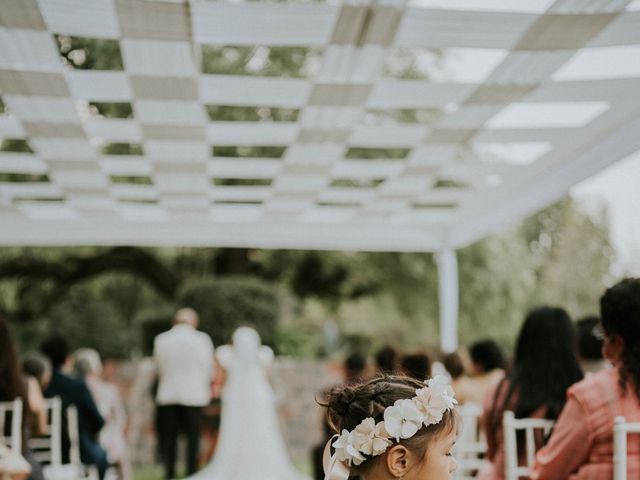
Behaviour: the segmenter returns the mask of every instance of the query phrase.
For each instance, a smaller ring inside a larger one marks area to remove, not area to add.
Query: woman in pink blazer
[[[547,445],[538,452],[531,476],[531,480],[604,480],[613,478],[613,433],[614,417],[621,415],[631,422],[640,422],[640,278],[624,280],[606,291],[600,300],[602,329],[604,334],[604,355],[615,367],[591,375],[568,389],[567,401]],[[628,478],[640,478],[640,435],[628,435]]]

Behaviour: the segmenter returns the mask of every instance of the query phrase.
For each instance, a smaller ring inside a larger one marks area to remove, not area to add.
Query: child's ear
[[[389,472],[394,478],[399,479],[403,478],[411,467],[412,457],[413,457],[410,451],[404,445],[396,445],[389,449],[386,456],[386,464]]]

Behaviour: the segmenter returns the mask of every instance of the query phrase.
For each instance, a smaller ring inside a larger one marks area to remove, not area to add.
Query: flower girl
[[[328,421],[337,434],[326,445],[324,463],[326,480],[346,480],[352,475],[359,475],[368,480],[447,480],[457,467],[452,451],[456,435],[456,417],[453,407],[457,402],[446,377],[438,376],[423,383],[406,377],[386,376],[360,385],[337,387],[330,392],[326,404]]]

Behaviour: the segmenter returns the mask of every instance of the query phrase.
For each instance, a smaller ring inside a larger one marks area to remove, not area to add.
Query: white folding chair
[[[81,463],[80,459],[77,409],[73,407],[67,408],[67,430],[70,442],[70,463],[63,465],[62,458],[62,403],[60,398],[46,399],[47,419],[47,434],[42,436],[29,439],[29,446],[32,450],[36,460],[43,465],[43,473],[46,480],[68,480],[97,479],[97,472],[91,476]]]
[[[19,454],[21,453],[22,445],[22,425],[23,403],[20,398],[17,398],[12,401],[6,402],[0,402],[0,443],[4,443],[14,451]],[[5,435],[5,427],[9,416],[11,419],[11,423],[9,433]]]
[[[555,422],[551,420],[532,418],[526,418],[516,419],[513,411],[505,411],[503,417],[504,448],[505,456],[505,480],[516,480],[520,477],[528,477],[535,458],[536,448],[535,435],[536,431],[542,431],[546,438],[552,428]],[[517,430],[523,430],[525,439],[525,450],[526,454],[525,458],[526,464],[520,467],[518,460]]]
[[[483,412],[482,408],[479,404],[469,403],[456,408],[461,421],[462,427],[458,434],[454,450],[454,454],[457,464],[457,468],[453,477],[458,480],[466,480],[474,478],[475,474],[480,468],[482,464],[482,457],[486,452],[486,442],[479,428],[479,419]]]
[[[46,434],[29,439],[28,444],[33,453],[34,459],[41,464],[58,465],[62,465],[62,447],[61,443],[62,421],[62,403],[60,398],[56,397],[45,401],[45,407],[47,415],[47,429]]]
[[[628,423],[623,415],[615,418],[614,429],[614,449],[613,458],[614,474],[613,476],[614,480],[627,480],[627,434],[632,433],[636,434],[640,433],[640,422]]]
[[[67,417],[68,431],[70,442],[70,450],[69,454],[70,458],[70,462],[75,468],[79,475],[78,478],[94,480],[98,480],[99,477],[97,469],[94,465],[86,466],[82,464],[80,455],[79,432],[78,414],[76,406],[69,406],[67,409]]]

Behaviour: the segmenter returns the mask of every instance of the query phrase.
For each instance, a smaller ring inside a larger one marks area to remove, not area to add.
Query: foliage
[[[261,46],[257,47],[243,46],[220,46],[204,45],[202,49],[202,72],[210,74],[247,75],[290,77],[304,77],[309,75],[314,65],[318,63],[320,56],[320,52],[304,47],[275,47]]]
[[[26,140],[22,139],[14,139],[4,138],[0,144],[0,152],[5,152],[28,153],[33,153],[32,149]]]
[[[171,329],[173,317],[175,313],[174,308],[168,309],[151,309],[140,313],[137,318],[137,323],[140,328],[141,346],[143,355],[147,356],[151,356],[153,352],[154,339],[157,335]]]
[[[123,70],[123,64],[118,40],[90,38],[61,35],[54,35],[58,44],[59,51],[66,65],[73,69],[94,70]]]
[[[107,118],[122,118],[127,119],[133,117],[133,111],[131,103],[121,102],[89,102],[90,113]]]
[[[324,327],[334,322],[343,334],[343,349],[356,344],[373,348],[388,341],[406,349],[438,346],[438,274],[432,253],[366,253],[233,249],[203,249],[181,248],[154,250],[86,248],[82,249],[4,249],[0,251],[0,307],[17,319],[23,345],[34,346],[44,335],[54,331],[66,334],[76,345],[96,346],[102,353],[131,355],[141,348],[148,353],[150,339],[167,326],[178,305],[191,305],[201,313],[204,327],[212,334],[217,344],[228,342],[233,329],[242,323],[256,326],[266,341],[281,352],[310,356],[324,351]],[[564,305],[574,317],[597,312],[597,301],[609,279],[609,267],[614,253],[608,241],[606,216],[588,217],[569,198],[513,227],[458,251],[460,288],[460,341],[465,344],[489,335],[509,348],[527,310],[542,303]],[[109,266],[104,271],[94,265]]]
[[[89,347],[97,349],[102,355],[110,357],[128,357],[140,351],[140,336],[137,331],[139,312],[153,308],[157,311],[166,308],[167,302],[145,283],[145,281],[129,273],[106,273],[106,274],[80,282],[71,287],[53,307],[36,320],[29,322],[19,322],[16,326],[23,349],[36,349],[43,339],[53,334],[65,336],[72,348]]]
[[[371,109],[366,112],[363,122],[368,125],[377,125],[403,123],[411,123],[430,124],[439,118],[442,114],[444,110],[437,108],[423,108],[421,109]]]
[[[598,309],[597,300],[603,292],[603,286],[611,282],[609,270],[615,253],[609,241],[606,212],[602,211],[594,216],[585,215],[567,198],[552,208],[542,211],[523,226],[532,253],[537,280],[533,298],[538,303],[545,302],[563,305],[575,316],[582,316],[597,313]]]
[[[322,351],[322,330],[316,326],[303,326],[295,325],[286,327],[280,325],[276,330],[274,343],[277,354],[299,357],[313,357]]]
[[[102,153],[106,155],[134,155],[138,156],[143,154],[142,147],[140,144],[120,143],[107,143],[102,146]]]
[[[301,260],[296,269],[291,284],[292,289],[295,294],[302,298],[315,295],[319,292],[324,291],[327,297],[334,301],[339,300],[349,273],[347,266],[343,263],[335,263],[327,262],[319,252],[308,252]]]
[[[248,157],[271,158],[281,158],[286,150],[286,147],[282,146],[223,146],[220,145],[212,147],[212,155],[219,157]]]
[[[515,336],[526,311],[530,304],[529,298],[534,284],[527,245],[518,238],[518,231],[510,230],[500,235],[496,235],[460,251],[458,255],[459,265],[460,303],[459,325],[461,343],[466,344],[484,337],[491,337],[508,347]]]
[[[402,159],[407,157],[411,150],[407,148],[393,148],[389,149],[385,148],[372,148],[352,147],[347,150],[346,158],[353,159]]]
[[[18,173],[12,173],[0,172],[0,182],[15,183],[48,183],[50,180],[47,174],[42,174]]]
[[[68,292],[77,285],[110,272],[129,272],[146,281],[165,296],[172,297],[178,288],[179,279],[165,263],[149,251],[127,247],[116,247],[109,249],[87,249],[83,251],[63,249],[23,249],[20,254],[0,259],[0,279],[13,280],[15,284],[14,298],[9,301],[13,307],[13,315],[17,320],[31,321],[48,314],[50,310],[63,300]]]
[[[207,105],[207,110],[210,120],[215,121],[232,121],[255,122],[295,122],[299,114],[299,109],[269,107],[263,106],[259,107],[247,106]]]
[[[609,241],[605,214],[595,219],[582,212],[570,197],[525,220],[519,225],[487,238],[458,252],[460,295],[459,330],[461,343],[465,344],[483,337],[491,337],[510,347],[527,310],[541,304],[554,304],[564,306],[574,318],[597,311],[598,299],[609,282],[609,267],[614,257]],[[381,293],[390,296],[402,317],[413,320],[407,328],[409,340],[417,334],[422,336],[420,342],[434,345],[432,332],[437,329],[438,308],[437,299],[437,270],[430,254],[410,253],[396,254],[365,254],[369,259],[364,263],[374,270],[368,275],[385,275],[387,280],[381,283]],[[373,335],[382,335],[385,327],[380,327],[380,333],[372,331]]]
[[[210,334],[215,345],[229,344],[233,331],[240,326],[250,326],[256,329],[260,335],[264,344],[273,346],[275,342],[275,333],[279,310],[278,300],[274,286],[255,278],[238,276],[228,276],[220,279],[206,277],[199,280],[187,283],[179,294],[178,301],[179,306],[192,307],[199,313],[201,329]]]

